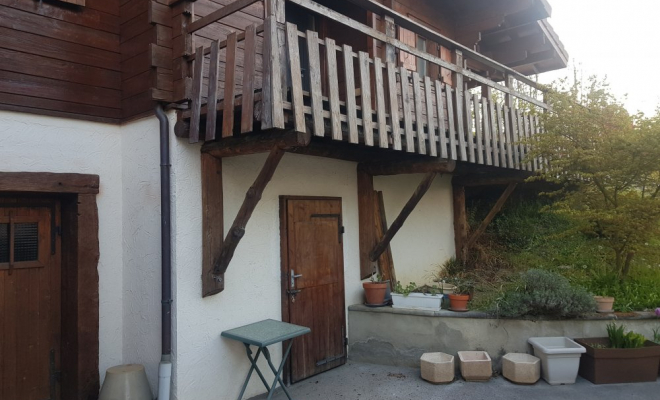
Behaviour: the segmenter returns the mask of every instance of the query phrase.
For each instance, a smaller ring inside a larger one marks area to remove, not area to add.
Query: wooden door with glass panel
[[[59,400],[59,385],[61,298],[60,241],[56,231],[59,205],[55,202],[27,205],[16,200],[0,199],[0,400]]]

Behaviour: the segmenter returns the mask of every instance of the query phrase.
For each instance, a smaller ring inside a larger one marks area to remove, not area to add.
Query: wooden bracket
[[[245,198],[231,227],[226,236],[221,249],[220,254],[213,264],[213,277],[219,280],[226,271],[238,244],[244,235],[245,231],[246,225],[262,196],[265,187],[272,178],[277,167],[284,154],[284,150],[278,147],[273,147],[265,163],[253,184],[248,190]]]
[[[494,217],[500,212],[502,208],[505,203],[517,186],[517,182],[513,182],[508,184],[508,185],[493,207],[489,212],[483,221],[480,225],[470,237],[465,244],[464,249],[466,251],[473,246],[478,239],[485,231],[487,227]]]
[[[421,199],[428,190],[437,174],[436,172],[429,172],[419,185],[400,213],[390,227],[370,253],[369,257],[372,262],[377,260],[389,244]]]

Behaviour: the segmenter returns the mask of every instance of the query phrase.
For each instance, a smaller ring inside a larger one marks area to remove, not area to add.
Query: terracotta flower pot
[[[385,297],[388,285],[388,282],[364,282],[363,285],[364,290],[367,304],[374,305],[382,305],[385,301]]]
[[[614,297],[597,296],[593,296],[596,301],[597,305],[597,312],[602,313],[614,312],[613,311],[613,309]]]
[[[448,296],[450,300],[450,310],[463,312],[468,311],[467,304],[471,296],[464,294],[449,294]]]

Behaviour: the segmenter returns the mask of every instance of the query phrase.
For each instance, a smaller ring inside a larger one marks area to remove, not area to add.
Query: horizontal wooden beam
[[[187,33],[190,34],[234,13],[235,13],[261,0],[237,0],[191,23],[187,29]]]
[[[511,183],[523,183],[526,179],[526,177],[474,177],[476,178],[465,177],[455,177],[452,182],[455,185],[467,187],[485,186],[494,185],[507,185]]]
[[[284,150],[300,147],[304,147],[308,146],[311,140],[311,134],[292,131],[278,131],[276,132],[268,132],[260,134],[239,136],[237,137],[225,138],[217,141],[207,142],[202,146],[202,152],[207,153],[215,157],[221,158],[260,153],[271,151],[274,147]]]
[[[412,174],[419,173],[450,173],[454,171],[456,165],[455,161],[440,159],[433,159],[431,160],[411,160],[387,162],[367,162],[358,164],[358,168],[372,176],[387,175]]]
[[[430,187],[437,173],[431,172],[426,175],[400,213],[378,243],[370,253],[369,255],[371,262],[376,261],[389,245],[391,241],[401,227]]]
[[[87,174],[61,173],[27,172],[0,172],[0,191],[22,192],[59,193],[99,194],[99,176]]]

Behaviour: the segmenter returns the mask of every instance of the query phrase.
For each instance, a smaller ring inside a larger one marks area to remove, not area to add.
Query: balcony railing
[[[208,48],[198,47],[194,58],[191,108],[183,113],[184,120],[189,120],[189,137],[191,142],[216,140],[259,130],[290,129],[357,145],[375,147],[472,163],[532,171],[543,167],[543,160],[527,158],[534,138],[541,130],[537,113],[548,106],[530,94],[536,90],[533,82],[511,70],[455,43],[452,63],[412,47],[392,37],[308,0],[288,0],[381,42],[391,50],[405,53],[452,72],[451,84],[442,82],[382,59],[337,43],[330,37],[321,40],[315,31],[300,31],[295,24],[277,22],[276,17],[267,17],[262,25],[250,25],[241,33],[233,33],[213,41]],[[467,68],[468,59],[504,75],[505,84],[495,82]],[[198,30],[214,18],[255,2],[244,0],[219,10],[193,27]],[[427,37],[443,37],[395,14],[394,21]],[[526,94],[513,89],[515,80],[527,86]],[[310,71],[303,85],[303,70]],[[307,57],[300,57],[303,49]]]

